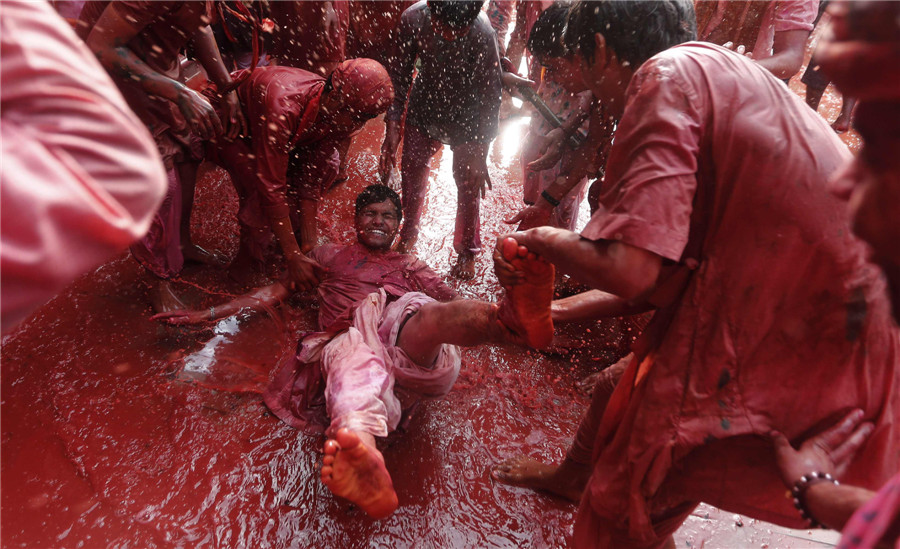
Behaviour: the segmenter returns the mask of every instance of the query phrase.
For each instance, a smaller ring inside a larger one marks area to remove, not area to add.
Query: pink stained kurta
[[[856,511],[844,527],[838,549],[876,549],[881,541],[885,536],[900,519],[900,473],[898,473],[870,500]],[[900,538],[892,540],[894,549],[900,549]]]
[[[399,409],[391,392],[395,378],[418,395],[438,395],[450,389],[458,371],[458,354],[446,345],[437,363],[428,369],[417,366],[395,345],[398,333],[408,315],[429,301],[450,301],[457,295],[432,269],[413,256],[394,252],[373,253],[358,244],[346,246],[327,244],[315,249],[308,255],[324,268],[325,274],[317,290],[319,305],[319,331],[308,335],[301,341],[299,353],[280,366],[264,396],[265,401],[274,414],[293,427],[316,432],[324,420],[315,410],[316,395],[321,389],[321,376],[328,375],[326,391],[330,415],[342,426],[351,417],[353,425],[383,437],[380,425],[393,430],[399,420]],[[362,313],[358,309],[364,302],[366,306]]]
[[[866,249],[850,232],[846,205],[831,194],[825,181],[851,156],[826,123],[773,76],[747,58],[710,44],[688,43],[660,53],[640,67],[628,88],[626,106],[609,158],[602,206],[581,235],[587,238],[621,241],[677,262],[696,256],[701,261],[679,298],[657,312],[604,413],[593,444],[593,472],[575,525],[576,547],[659,547],[699,501],[787,526],[802,527],[802,522],[784,493],[767,436],[773,428],[793,439],[805,438],[850,409],[859,406],[877,427],[842,481],[871,488],[880,487],[900,466],[898,334],[891,320],[884,284],[876,268],[865,261]]]
[[[0,3],[0,136],[0,173],[0,265],[2,280],[2,327],[3,333],[79,275],[101,263],[145,233],[166,187],[165,171],[151,136],[130,109],[95,57],[69,27],[45,2],[11,0]]]

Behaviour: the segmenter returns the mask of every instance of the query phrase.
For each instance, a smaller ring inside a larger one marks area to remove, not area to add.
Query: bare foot
[[[188,307],[175,293],[169,280],[160,280],[157,286],[151,293],[151,303],[156,313],[163,313],[178,310],[188,309]]]
[[[850,122],[849,117],[845,117],[841,116],[833,122],[831,126],[834,131],[838,133],[843,133],[850,129]]]
[[[592,395],[594,388],[602,374],[602,371],[598,371],[590,374],[577,382],[575,384],[576,389],[581,393],[588,396]]]
[[[524,246],[520,246],[513,238],[507,238],[503,243],[501,251],[505,259],[514,265],[516,269],[525,273],[524,281],[508,289],[505,297],[500,305],[499,318],[511,331],[523,338],[526,344],[537,349],[549,347],[553,339],[553,323],[551,317],[551,304],[554,292],[555,269],[552,264],[530,252]]]
[[[186,263],[197,263],[220,267],[224,266],[228,262],[224,257],[214,252],[211,252],[201,247],[191,243],[191,244],[182,245],[182,254]]]
[[[398,499],[393,487],[391,478],[385,466],[383,456],[374,446],[374,437],[371,447],[362,441],[359,435],[347,429],[340,429],[333,439],[326,440],[324,463],[321,472],[322,482],[336,495],[342,497],[356,504],[371,517],[377,519],[385,518],[394,512],[398,506]]]
[[[475,276],[475,258],[474,254],[464,253],[459,255],[456,263],[451,269],[451,275],[462,280],[472,280]]]
[[[494,466],[491,472],[494,479],[505,484],[533,489],[547,492],[575,502],[580,501],[588,476],[586,467],[579,466],[576,473],[571,466],[567,467],[574,472],[566,478],[566,467],[559,465],[550,465],[526,456],[518,456],[506,460]]]

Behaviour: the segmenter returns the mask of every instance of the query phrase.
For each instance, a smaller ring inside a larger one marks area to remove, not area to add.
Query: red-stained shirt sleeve
[[[457,292],[444,282],[442,278],[425,263],[416,258],[410,266],[409,270],[411,277],[421,292],[438,301],[446,302],[454,299],[458,296]]]
[[[277,99],[270,96],[264,96],[259,100],[268,102],[265,112],[280,114],[271,116],[259,117],[253,120],[252,141],[254,152],[257,159],[257,176],[261,184],[260,189],[266,214],[274,218],[286,217],[289,213],[286,178],[293,134],[292,128],[298,127],[296,111],[290,110],[283,112],[277,108]]]
[[[3,159],[0,165],[0,241],[0,266],[2,270],[2,330],[7,330],[78,275],[110,258],[145,233],[166,189],[166,175],[155,144],[143,124],[137,119],[97,60],[63,20],[44,2],[5,0],[0,5],[0,118],[0,155]]]
[[[779,0],[776,5],[775,9],[774,26],[774,31],[778,32],[794,30],[803,30],[812,31],[818,10],[819,0]]]
[[[616,240],[647,250],[674,261],[679,260],[688,240],[692,204],[697,182],[696,175],[706,98],[698,95],[669,65],[669,61],[664,58],[650,60],[636,73],[629,88],[625,112],[619,124],[607,167],[605,189],[601,198],[602,206],[594,215],[581,234],[588,239]]]

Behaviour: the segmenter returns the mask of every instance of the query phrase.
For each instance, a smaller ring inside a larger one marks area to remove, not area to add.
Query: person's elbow
[[[631,301],[650,294],[654,289],[661,270],[662,262],[661,256],[649,251],[616,241],[609,246],[609,253],[616,263],[616,271],[620,274],[616,283],[615,293],[622,298]]]

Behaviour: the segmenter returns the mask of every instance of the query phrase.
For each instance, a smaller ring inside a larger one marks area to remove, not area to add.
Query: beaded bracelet
[[[791,490],[794,505],[803,519],[806,520],[811,528],[820,528],[824,526],[813,518],[806,505],[805,496],[806,492],[811,485],[821,482],[826,481],[830,482],[837,486],[840,483],[829,474],[815,471],[802,476],[795,482]]]

